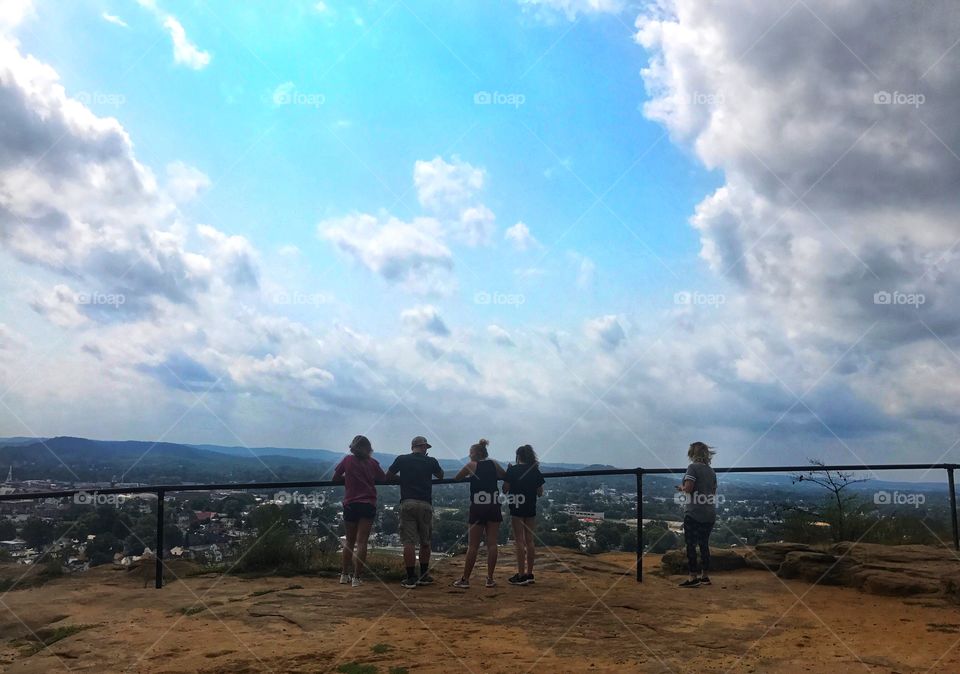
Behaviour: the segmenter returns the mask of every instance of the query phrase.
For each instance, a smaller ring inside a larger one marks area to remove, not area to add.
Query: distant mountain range
[[[15,479],[44,479],[99,482],[108,481],[171,484],[191,482],[264,482],[283,480],[320,480],[329,478],[335,465],[347,453],[323,449],[271,447],[247,447],[140,441],[107,441],[65,436],[50,438],[16,436],[0,438],[0,479],[5,478],[7,470],[12,464]],[[791,487],[790,474],[737,474],[722,475],[721,483],[751,487]],[[850,487],[857,491],[906,489],[940,491],[946,489],[943,482],[919,482],[873,480]],[[591,469],[607,469],[615,466],[591,464],[543,463],[544,472]],[[437,458],[448,475],[464,465],[468,459],[443,459]],[[647,476],[650,485],[673,484],[678,478],[671,476]],[[376,452],[375,456],[386,470],[397,454]],[[634,480],[629,475],[607,480],[626,490]],[[793,488],[804,489],[813,485],[799,484]]]
[[[67,481],[90,481],[147,482],[159,484],[171,484],[189,482],[247,482],[327,479],[336,463],[347,453],[321,449],[270,447],[247,447],[139,441],[109,441],[65,436],[49,438],[19,437],[0,437],[0,479],[5,478],[6,469],[12,465],[16,479],[49,479]],[[462,467],[468,459],[437,459],[448,474]],[[569,470],[583,468],[581,464],[542,464],[545,471]],[[377,452],[375,456],[386,470],[397,455]]]

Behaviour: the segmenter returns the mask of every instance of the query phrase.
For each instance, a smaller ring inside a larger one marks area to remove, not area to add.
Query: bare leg
[[[526,569],[525,573],[529,575],[533,575],[533,570],[535,558],[535,540],[534,535],[535,519],[534,517],[523,518],[523,527],[525,530],[526,556],[525,554]]]
[[[356,524],[356,553],[354,556],[354,576],[359,578],[366,565],[366,560],[369,534],[373,524],[373,519],[361,518]]]
[[[482,532],[482,525],[476,524],[470,524],[468,534],[468,547],[464,565],[463,578],[469,580],[471,574],[476,561]]]
[[[429,565],[431,554],[431,547],[428,543],[427,545],[421,545],[419,551],[419,560],[420,564],[426,567],[429,567]]]
[[[345,575],[349,574],[353,568],[353,551],[355,546],[357,533],[357,522],[344,522],[346,533],[346,543],[343,548],[342,555],[342,560],[341,573]]]
[[[498,535],[500,524],[499,522],[486,522],[486,529],[487,563],[487,577],[493,579],[498,557]]]
[[[403,551],[404,565],[408,568],[413,568],[416,564],[415,546],[412,544],[404,544]]]
[[[511,517],[511,524],[513,532],[515,547],[516,561],[518,573],[522,575],[525,573],[526,536],[526,530],[523,522],[523,518],[517,517]]]

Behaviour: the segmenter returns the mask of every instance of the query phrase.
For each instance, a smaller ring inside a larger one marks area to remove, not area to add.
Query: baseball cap
[[[421,436],[417,436],[412,439],[411,444],[411,449],[415,448],[419,446],[424,446],[429,449],[431,446],[427,441],[425,437]]]

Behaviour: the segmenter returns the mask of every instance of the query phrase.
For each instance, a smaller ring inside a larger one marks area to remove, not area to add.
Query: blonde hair
[[[488,458],[488,452],[487,448],[490,442],[486,439],[480,439],[478,442],[470,447],[470,454],[472,459],[475,455],[480,460]]]
[[[715,453],[712,447],[709,446],[705,443],[697,441],[690,445],[688,451],[688,458],[693,462],[697,463],[710,464]]]

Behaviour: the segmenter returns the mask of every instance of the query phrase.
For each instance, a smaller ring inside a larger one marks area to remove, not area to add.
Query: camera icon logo
[[[492,101],[492,97],[490,92],[484,91],[479,91],[474,94],[473,100],[475,104],[480,105],[489,105]]]
[[[883,105],[888,105],[892,103],[892,96],[889,92],[885,91],[879,91],[875,93],[873,98],[874,104]]]
[[[874,294],[874,303],[878,305],[887,305],[891,304],[892,296],[890,292],[886,291],[879,291]]]

